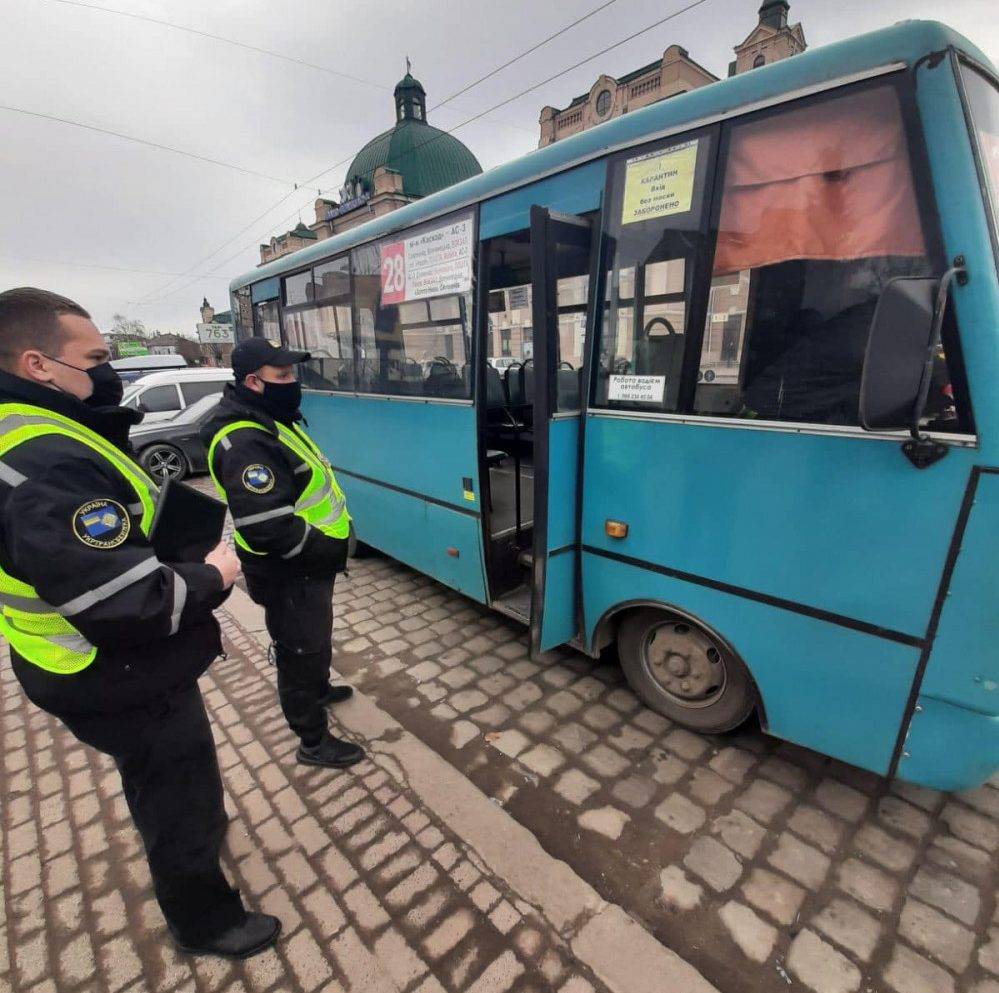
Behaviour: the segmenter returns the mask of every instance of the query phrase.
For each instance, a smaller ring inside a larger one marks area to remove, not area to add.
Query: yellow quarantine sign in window
[[[626,167],[622,219],[622,225],[688,212],[691,208],[698,148],[698,139],[664,150],[627,160]]]

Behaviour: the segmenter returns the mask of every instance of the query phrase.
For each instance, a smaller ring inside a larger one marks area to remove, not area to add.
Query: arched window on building
[[[766,64],[765,56],[761,53],[756,56],[753,63],[753,68],[757,68],[762,66]]]

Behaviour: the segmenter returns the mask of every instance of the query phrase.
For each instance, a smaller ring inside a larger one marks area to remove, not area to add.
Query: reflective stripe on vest
[[[67,619],[143,577],[160,566],[159,561],[152,555],[123,574],[59,606],[46,603],[32,586],[10,575],[0,566],[0,631],[21,657],[47,671],[57,674],[72,674],[83,670],[94,661],[98,650]],[[66,437],[83,445],[112,465],[134,491],[137,499],[126,507],[135,516],[141,515],[140,528],[145,535],[149,533],[158,486],[140,467],[104,438],[77,422],[51,411],[25,404],[0,403],[0,482],[12,487],[20,486],[28,479],[1,460],[21,443],[50,435]]]
[[[239,527],[290,514],[300,517],[306,524],[317,528],[328,536],[346,539],[349,534],[350,518],[346,508],[346,500],[332,470],[318,448],[296,424],[291,428],[277,423],[277,439],[296,456],[300,463],[294,470],[295,474],[310,472],[310,477],[293,507],[285,506],[234,520],[234,538],[241,549],[253,554],[263,554],[252,549],[240,533]],[[216,448],[220,445],[225,451],[232,447],[228,437],[233,431],[244,429],[260,430],[272,436],[266,427],[256,422],[244,420],[227,424],[215,434],[209,447],[208,464],[212,479],[220,496],[226,500],[226,494],[216,474],[214,460]],[[287,559],[294,558],[304,547],[308,532],[306,527],[301,541],[289,552],[281,557]]]

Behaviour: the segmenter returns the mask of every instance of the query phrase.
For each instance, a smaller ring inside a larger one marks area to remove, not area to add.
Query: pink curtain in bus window
[[[782,114],[735,130],[729,152],[714,269],[715,276],[796,259],[849,260],[886,255],[923,256],[925,252],[896,94],[887,86]]]

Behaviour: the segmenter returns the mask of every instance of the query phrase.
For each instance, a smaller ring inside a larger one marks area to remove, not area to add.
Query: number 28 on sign
[[[405,241],[401,241],[381,246],[381,286],[382,294],[381,301],[383,305],[403,302],[406,297],[406,272]]]

